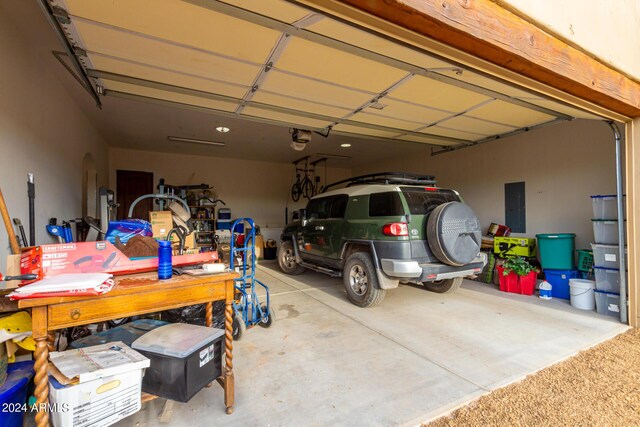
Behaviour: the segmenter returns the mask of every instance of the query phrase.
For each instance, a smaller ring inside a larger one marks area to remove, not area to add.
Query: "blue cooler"
[[[569,280],[573,278],[580,278],[581,276],[579,270],[562,270],[544,269],[546,279],[552,286],[551,294],[553,298],[559,298],[561,299],[570,300],[570,295]]]

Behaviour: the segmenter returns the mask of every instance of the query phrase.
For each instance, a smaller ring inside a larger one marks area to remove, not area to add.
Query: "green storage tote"
[[[575,238],[575,234],[571,233],[562,233],[558,234],[539,234],[535,236],[537,237],[541,264],[543,269],[566,270],[570,270],[574,268]]]

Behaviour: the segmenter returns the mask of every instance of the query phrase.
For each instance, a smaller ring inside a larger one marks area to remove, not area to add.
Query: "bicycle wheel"
[[[297,181],[296,183],[294,183],[291,189],[291,195],[292,199],[294,202],[298,202],[302,193],[302,189]]]
[[[311,180],[307,178],[306,177],[302,184],[302,193],[305,198],[309,199],[315,195],[314,192],[315,191],[314,186]]]

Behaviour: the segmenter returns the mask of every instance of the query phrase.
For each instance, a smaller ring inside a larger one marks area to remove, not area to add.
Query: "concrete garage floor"
[[[620,333],[628,328],[611,318],[572,309],[567,302],[559,300],[545,301],[535,297],[501,293],[493,286],[467,280],[454,295],[437,295],[416,286],[404,286],[389,292],[380,306],[370,309],[357,308],[347,301],[341,280],[310,272],[297,277],[280,274],[276,263],[266,262],[259,267],[258,278],[270,286],[277,319],[270,329],[256,328],[248,331],[242,340],[234,343],[234,368],[236,379],[236,406],[234,415],[225,415],[221,388],[217,386],[202,390],[187,404],[174,404],[170,425],[191,427],[215,425],[241,426],[254,425],[277,426],[320,425],[416,425],[444,414],[492,390],[506,385]],[[156,426],[163,399],[145,404],[140,412],[120,422],[119,426]]]

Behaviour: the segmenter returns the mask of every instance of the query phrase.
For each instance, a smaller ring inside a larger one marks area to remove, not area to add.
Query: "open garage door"
[[[312,130],[326,135],[330,132],[373,139],[429,144],[434,152],[441,152],[489,141],[544,125],[575,118],[599,118],[594,115],[506,83],[434,54],[394,42],[365,29],[282,0],[254,1],[235,0],[226,2],[214,0],[108,1],[54,0],[48,4],[58,26],[62,30],[96,93],[191,108],[215,114]]]

